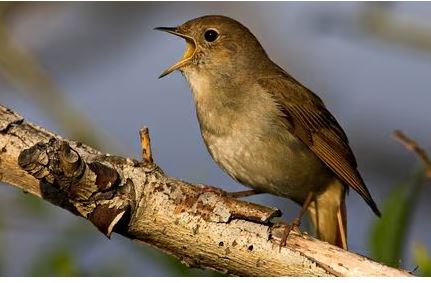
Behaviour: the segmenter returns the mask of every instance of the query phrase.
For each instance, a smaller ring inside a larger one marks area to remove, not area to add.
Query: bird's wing
[[[376,214],[380,216],[380,213],[357,169],[357,164],[354,156],[350,148],[346,135],[336,120],[326,108],[324,104],[320,98],[289,75],[283,72],[282,74],[270,77],[263,77],[258,79],[258,83],[267,93],[271,94],[280,107],[281,112],[285,118],[289,130],[304,143],[345,183],[357,191],[369,205]]]

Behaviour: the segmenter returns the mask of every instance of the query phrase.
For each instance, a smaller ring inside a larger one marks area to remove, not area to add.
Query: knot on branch
[[[97,161],[87,162],[66,142],[52,137],[47,143],[38,143],[31,147],[22,151],[18,158],[18,163],[21,168],[34,177],[41,181],[41,190],[45,197],[56,204],[68,209],[75,213],[88,219],[104,234],[110,237],[116,224],[122,219],[126,212],[135,206],[135,195],[133,182],[128,179],[122,180],[116,169]]]
[[[73,184],[78,183],[82,176],[85,170],[85,164],[76,151],[71,148],[67,142],[57,140],[53,138],[47,143],[38,143],[32,147],[22,151],[18,158],[18,163],[20,167],[39,180],[44,180],[49,183],[57,186],[62,190],[67,191],[71,188]]]

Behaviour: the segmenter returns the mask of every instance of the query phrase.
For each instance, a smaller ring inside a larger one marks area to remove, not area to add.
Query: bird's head
[[[223,16],[204,16],[189,21],[177,27],[159,27],[154,29],[173,34],[180,37],[184,38],[186,42],[186,49],[182,58],[176,63],[164,71],[159,78],[163,77],[176,70],[184,71],[189,70],[199,70],[200,67],[210,72],[216,72],[224,71],[228,73],[239,70],[259,68],[259,64],[265,63],[267,57],[265,52],[253,34],[244,26],[240,23],[230,18]]]

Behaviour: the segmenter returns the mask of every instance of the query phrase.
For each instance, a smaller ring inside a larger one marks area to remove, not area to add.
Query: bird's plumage
[[[333,116],[326,108],[321,99],[308,89],[285,72],[281,71],[279,75],[268,77],[258,78],[258,83],[274,97],[286,119],[290,131],[305,144],[344,182],[358,192],[369,205],[376,214],[380,216],[380,213],[357,169],[357,163],[349,144],[347,137],[340,125]]]
[[[336,179],[328,185],[322,193],[314,195],[314,199],[308,208],[308,212],[311,220],[316,231],[316,236],[320,239],[336,245],[347,250],[347,216],[345,200],[346,186],[339,180]]]
[[[166,75],[177,68],[183,73],[190,85],[196,106],[197,114],[203,138],[212,157],[228,174],[241,183],[258,191],[262,191],[289,198],[302,205],[310,193],[314,196],[308,210],[319,238],[347,249],[345,194],[349,186],[359,193],[378,216],[380,213],[357,169],[357,164],[346,135],[337,121],[327,109],[321,99],[270,60],[265,51],[251,32],[239,22],[223,16],[205,16],[187,22],[175,28],[160,28],[185,38],[188,43],[188,48],[182,60],[164,73]]]

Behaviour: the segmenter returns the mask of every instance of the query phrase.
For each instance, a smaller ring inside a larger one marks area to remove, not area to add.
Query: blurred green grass
[[[426,248],[426,247],[420,244],[416,243],[415,243],[413,247],[413,260],[417,267],[418,274],[421,276],[431,277],[431,256],[429,252]]]
[[[406,241],[418,202],[422,194],[426,177],[424,170],[419,170],[411,175],[407,180],[395,186],[383,204],[382,217],[376,220],[371,230],[369,242],[371,257],[375,260],[394,267],[401,267],[409,269],[408,267],[402,265],[405,257],[404,250],[407,245]],[[418,275],[425,276],[429,276],[430,273],[431,263],[429,254],[423,246],[413,248],[414,261],[417,266],[410,269],[415,270]]]

